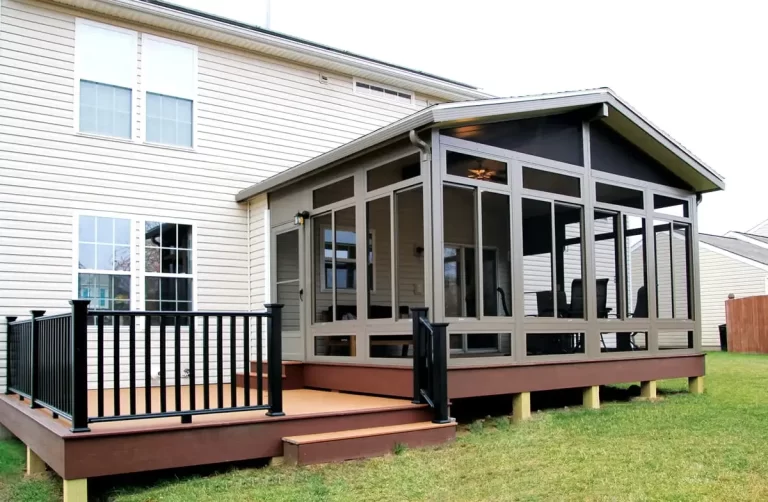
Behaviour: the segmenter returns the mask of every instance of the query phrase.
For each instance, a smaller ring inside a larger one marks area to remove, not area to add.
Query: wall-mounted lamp
[[[299,211],[294,217],[294,224],[298,226],[302,226],[307,218],[309,217],[309,212],[307,211]]]

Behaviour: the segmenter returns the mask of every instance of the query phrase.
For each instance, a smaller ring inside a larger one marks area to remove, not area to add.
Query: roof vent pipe
[[[419,138],[415,130],[410,130],[409,135],[410,142],[417,148],[421,151],[422,155],[422,160],[426,161],[431,159],[431,150],[429,145],[425,142]]]

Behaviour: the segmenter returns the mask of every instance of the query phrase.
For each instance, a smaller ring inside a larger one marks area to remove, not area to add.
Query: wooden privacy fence
[[[726,315],[728,346],[728,350],[734,352],[757,353],[768,353],[768,295],[762,295],[726,300]]]

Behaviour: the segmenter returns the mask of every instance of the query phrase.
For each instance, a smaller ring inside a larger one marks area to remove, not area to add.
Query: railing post
[[[424,345],[422,336],[423,328],[419,319],[427,317],[428,311],[428,307],[414,307],[410,309],[412,314],[413,350],[413,404],[424,404],[421,394],[422,382],[423,352]]]
[[[282,304],[266,304],[265,306],[269,315],[269,320],[267,325],[268,381],[268,403],[270,408],[266,416],[284,416],[282,396]]]
[[[437,323],[432,325],[434,330],[432,355],[433,359],[432,372],[434,394],[433,399],[435,406],[435,415],[434,423],[449,423],[450,419],[448,411],[447,352],[447,323]]]
[[[6,316],[6,389],[5,394],[10,394],[9,390],[11,383],[10,379],[11,369],[11,352],[10,333],[11,329],[10,324],[16,321],[18,317],[12,316]]]
[[[87,369],[87,346],[88,310],[89,300],[69,300],[72,309],[71,322],[71,352],[69,356],[71,365],[72,419],[72,432],[88,432],[88,392]],[[119,322],[118,318],[113,322]]]
[[[39,408],[36,402],[36,398],[38,394],[38,377],[39,355],[38,326],[36,319],[44,315],[46,311],[42,310],[32,310],[31,313],[32,317],[31,328],[31,359],[30,370],[31,374],[30,383],[30,408]]]

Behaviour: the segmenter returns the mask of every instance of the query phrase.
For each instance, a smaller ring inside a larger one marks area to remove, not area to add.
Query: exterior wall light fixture
[[[294,217],[294,223],[296,226],[300,226],[304,225],[305,221],[309,216],[309,212],[307,211],[299,211]]]

